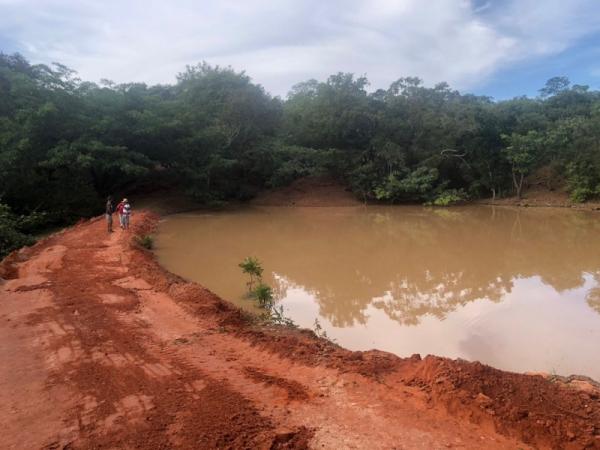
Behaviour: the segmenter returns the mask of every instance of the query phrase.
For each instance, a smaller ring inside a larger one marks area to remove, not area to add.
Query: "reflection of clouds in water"
[[[584,301],[585,293],[597,286],[596,280],[589,274],[583,274],[584,283],[583,287],[562,292],[540,282],[539,276],[516,280],[513,292],[507,295],[503,302],[486,311],[482,311],[479,320],[465,327],[465,335],[459,339],[459,351],[468,359],[481,361],[491,365],[516,371],[555,371],[560,374],[567,375],[578,372],[600,379],[600,367],[598,363],[596,343],[600,338],[597,315],[589,313],[589,309]],[[458,316],[463,311],[457,311]]]

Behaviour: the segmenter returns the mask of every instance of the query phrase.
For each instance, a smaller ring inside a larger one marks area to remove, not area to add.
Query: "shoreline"
[[[260,448],[304,448],[342,442],[359,444],[380,436],[382,449],[394,442],[410,447],[416,442],[428,442],[433,446],[460,445],[450,439],[458,436],[464,448],[478,448],[481,444],[478,435],[485,436],[487,448],[512,448],[517,445],[544,448],[576,448],[600,446],[600,391],[584,380],[549,380],[547,376],[506,372],[478,363],[431,356],[402,358],[382,351],[352,352],[315,336],[312,331],[258,324],[250,315],[195,283],[186,281],[160,267],[153,254],[130,244],[133,236],[153,233],[160,216],[146,212],[135,214],[133,231],[106,235],[102,218],[91,219],[45,238],[33,246],[10,254],[0,265],[1,289],[0,317],[11,319],[0,326],[6,341],[28,351],[8,355],[5,370],[20,374],[32,355],[46,362],[38,367],[40,383],[24,394],[52,400],[70,393],[51,415],[60,415],[59,437],[47,430],[50,419],[36,416],[33,409],[19,408],[18,403],[31,404],[35,399],[18,398],[24,381],[13,376],[0,385],[0,399],[17,404],[18,414],[0,414],[8,422],[7,442],[19,442],[29,434],[76,443],[75,448],[114,443],[114,438],[149,449],[166,438],[176,448],[190,448],[198,418],[214,414],[225,397],[243,417],[232,425],[229,415],[202,435],[205,443],[226,439],[229,444],[243,446],[239,438]],[[155,429],[135,418],[141,414],[167,425]],[[361,427],[363,408],[369,408],[376,421]],[[87,426],[75,425],[73,411],[85,412]],[[192,396],[209,396],[202,407],[188,403]],[[175,405],[197,421],[170,414]],[[181,380],[193,386],[197,377],[205,388],[186,390]],[[133,395],[141,407],[132,412],[126,399]],[[318,413],[337,411],[324,422]],[[272,447],[283,438],[289,447]],[[109,390],[96,391],[98,381]],[[108,420],[117,413],[121,420]],[[47,336],[41,344],[36,336]],[[118,367],[117,372],[102,367]],[[328,380],[324,388],[318,380]]]

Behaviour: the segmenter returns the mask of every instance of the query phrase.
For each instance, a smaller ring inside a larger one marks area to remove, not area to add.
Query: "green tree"
[[[504,135],[503,137],[507,145],[504,150],[507,159],[511,165],[513,183],[517,199],[521,198],[524,179],[530,172],[535,165],[543,144],[543,137],[536,131],[530,131],[525,134],[518,134]]]
[[[254,283],[257,281],[262,282],[262,276],[263,270],[262,266],[260,262],[257,258],[253,257],[246,257],[238,266],[243,270],[241,271],[249,276],[249,281],[247,284],[249,291],[253,291]]]
[[[260,306],[264,308],[269,308],[272,306],[274,297],[273,296],[273,291],[271,287],[261,282],[253,289],[253,295],[258,301]]]

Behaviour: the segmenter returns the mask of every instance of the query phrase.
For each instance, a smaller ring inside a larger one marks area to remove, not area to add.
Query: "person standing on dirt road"
[[[109,233],[113,231],[112,229],[112,225],[113,221],[112,216],[114,209],[111,195],[107,198],[105,214],[106,215],[107,227]]]
[[[123,207],[126,199],[124,199],[117,205],[116,209],[119,219],[120,228],[122,229],[124,228],[123,219]]]
[[[128,229],[129,227],[129,223],[131,212],[131,206],[127,199],[125,199],[127,198],[123,199],[122,216],[122,225],[123,229]]]

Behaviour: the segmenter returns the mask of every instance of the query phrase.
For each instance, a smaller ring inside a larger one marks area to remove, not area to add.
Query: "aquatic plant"
[[[248,256],[244,260],[237,265],[242,269],[243,273],[248,274],[250,278],[247,284],[249,292],[253,292],[254,283],[257,281],[262,282],[262,276],[263,270],[262,266],[260,262],[257,258]]]
[[[273,291],[271,287],[261,282],[258,285],[252,292],[253,297],[257,299],[261,307],[267,307],[273,304]]]

